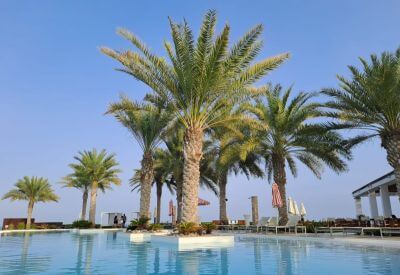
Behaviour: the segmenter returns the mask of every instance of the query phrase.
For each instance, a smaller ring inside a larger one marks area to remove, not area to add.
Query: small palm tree
[[[115,158],[115,154],[107,154],[106,149],[99,152],[95,149],[90,150],[92,151],[86,151],[80,152],[73,158],[78,162],[70,165],[76,171],[80,171],[79,178],[84,178],[84,181],[90,182],[90,197],[89,220],[94,227],[95,224],[96,208],[98,189],[104,192],[107,189],[111,189],[111,184],[119,185],[121,181],[118,176],[121,171],[117,169],[118,163]]]
[[[340,120],[340,122],[331,124],[332,127],[338,129],[357,129],[365,132],[350,140],[350,145],[358,144],[377,137],[381,139],[381,146],[387,151],[387,160],[394,170],[397,183],[397,189],[400,198],[400,85],[400,47],[395,53],[385,52],[379,57],[375,54],[371,55],[370,62],[360,57],[362,65],[361,70],[353,66],[349,66],[351,74],[351,80],[338,76],[340,89],[326,89],[322,92],[332,98],[326,105],[327,107],[333,109],[331,116]]]
[[[248,179],[252,176],[261,178],[265,175],[259,165],[260,159],[256,154],[250,153],[243,159],[241,158],[240,149],[241,145],[247,141],[251,137],[245,133],[244,129],[241,130],[244,132],[228,132],[220,133],[212,140],[210,145],[204,153],[204,159],[209,162],[216,175],[216,177],[219,189],[219,220],[225,224],[228,223],[226,190],[228,182],[228,177],[230,173],[238,174],[243,173]]]
[[[85,167],[79,164],[70,164],[69,166],[72,170],[73,168],[73,173],[70,174],[63,178],[62,182],[65,188],[66,187],[71,188],[75,188],[81,191],[82,193],[82,204],[81,215],[80,219],[82,220],[86,220],[86,214],[88,197],[91,184],[90,180],[85,173]]]
[[[343,158],[350,159],[350,154],[341,137],[338,133],[331,131],[323,124],[316,123],[312,119],[321,118],[324,114],[320,108],[320,104],[308,102],[316,95],[312,94],[300,93],[292,99],[290,99],[292,88],[287,89],[282,94],[282,87],[278,85],[268,87],[263,95],[252,104],[244,104],[242,108],[255,117],[263,127],[254,129],[250,139],[241,146],[242,159],[250,153],[255,153],[264,159],[267,170],[267,175],[269,180],[273,177],[274,181],[278,184],[282,198],[283,205],[279,210],[280,224],[285,224],[287,220],[286,189],[286,164],[294,176],[297,176],[297,166],[295,159],[299,160],[319,178],[325,164],[336,172],[343,171],[347,168]]]
[[[15,189],[10,190],[9,192],[4,195],[2,199],[10,199],[11,201],[20,200],[24,200],[28,201],[28,213],[27,220],[26,229],[30,229],[31,225],[32,214],[35,203],[40,202],[46,202],[53,201],[58,202],[59,198],[54,192],[49,183],[47,179],[43,178],[33,177],[28,177],[26,176],[22,179],[18,180],[15,185]]]
[[[168,105],[172,106],[175,117],[179,119],[185,130],[183,148],[184,153],[183,192],[183,205],[182,222],[197,222],[197,201],[200,178],[200,163],[203,151],[203,141],[205,132],[218,127],[228,128],[237,123],[244,117],[239,114],[234,116],[224,110],[226,106],[234,105],[245,98],[256,90],[251,85],[277,67],[287,58],[288,54],[279,55],[271,58],[264,59],[256,63],[252,64],[262,47],[262,42],[258,39],[263,29],[262,25],[258,25],[247,33],[229,49],[229,39],[230,27],[225,25],[220,35],[215,35],[216,11],[210,11],[205,15],[196,43],[191,29],[186,22],[180,24],[170,21],[173,44],[166,41],[164,45],[168,56],[169,63],[163,58],[155,55],[133,34],[126,30],[119,30],[119,34],[131,42],[137,48],[138,52],[128,51],[117,51],[102,47],[102,52],[120,62],[123,67],[121,71],[131,75],[151,88],[157,95],[167,100]]]
[[[154,179],[153,160],[153,155],[155,150],[162,140],[162,136],[170,120],[170,116],[168,112],[165,112],[151,104],[141,104],[133,102],[125,97],[121,97],[120,102],[114,103],[109,106],[107,113],[114,115],[119,122],[130,131],[143,151],[143,155],[141,163],[141,175],[140,180],[141,184],[140,193],[141,191],[140,202],[140,216],[149,218],[150,210],[151,185]]]

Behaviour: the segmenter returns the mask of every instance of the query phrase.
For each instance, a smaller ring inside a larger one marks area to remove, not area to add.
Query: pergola
[[[369,197],[370,212],[371,211],[370,215],[372,219],[382,216],[389,219],[392,215],[392,209],[391,205],[390,196],[397,196],[397,190],[394,172],[392,171],[372,181],[358,189],[352,192],[355,201],[356,213],[357,217],[363,215],[362,210],[361,197]],[[381,200],[383,213],[379,216],[378,210],[377,201],[376,197],[379,196]]]

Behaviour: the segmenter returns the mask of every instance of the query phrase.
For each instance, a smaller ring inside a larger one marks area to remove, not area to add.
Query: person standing
[[[117,215],[115,215],[114,220],[114,227],[117,227],[118,225],[118,219]]]
[[[127,219],[125,214],[123,214],[122,219],[122,227],[125,228],[125,224]]]

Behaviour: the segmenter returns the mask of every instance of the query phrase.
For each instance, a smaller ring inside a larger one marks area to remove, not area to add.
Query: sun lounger
[[[269,217],[262,217],[258,223],[257,225],[252,225],[246,226],[246,231],[253,232],[259,233],[257,232],[261,231],[267,226],[270,219]]]
[[[291,229],[294,229],[294,233],[298,234],[297,233],[299,227],[300,228],[302,229],[302,232],[306,233],[306,227],[304,226],[299,226],[298,223],[300,221],[300,217],[298,216],[289,216],[288,223],[287,221],[286,225],[274,225],[270,224],[267,226],[266,227],[266,232],[270,231],[271,229],[275,231],[275,234],[277,234],[279,230],[280,229],[284,229],[285,232],[290,232]],[[275,218],[276,219],[272,221],[277,223],[277,219]],[[271,220],[273,219],[272,217]]]
[[[383,227],[318,227],[316,228],[315,229],[315,234],[322,233],[329,233],[331,237],[335,233],[342,233],[342,234],[347,236],[349,234],[358,234],[362,236],[369,232],[373,233],[378,232],[382,238],[385,231],[382,229],[386,229]],[[400,227],[397,232],[400,233]]]
[[[400,227],[384,227],[382,228],[381,229],[381,234],[382,236],[386,234],[390,236],[395,235],[400,235]]]

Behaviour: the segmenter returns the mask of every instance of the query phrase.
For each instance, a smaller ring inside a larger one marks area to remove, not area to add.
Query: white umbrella
[[[289,197],[288,202],[288,214],[293,214],[294,216],[295,212],[295,209],[293,201],[291,197]]]
[[[294,214],[298,216],[300,215],[300,214],[297,203],[295,202],[297,201],[293,201],[295,213]]]
[[[303,203],[301,203],[300,210],[300,214],[301,216],[305,216],[307,213]]]

